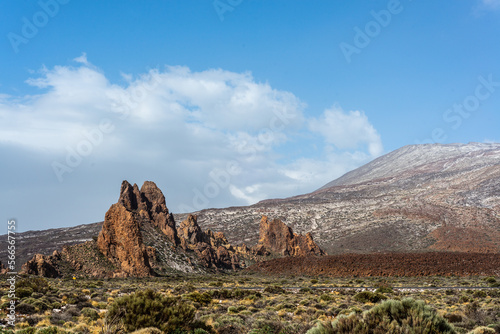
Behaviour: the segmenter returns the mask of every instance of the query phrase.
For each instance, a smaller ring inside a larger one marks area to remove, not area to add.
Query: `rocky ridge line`
[[[197,215],[188,215],[177,228],[173,215],[168,210],[163,193],[153,182],[146,181],[140,189],[124,180],[121,186],[118,202],[112,205],[105,215],[105,219],[97,240],[71,246],[64,246],[61,252],[56,251],[51,255],[37,254],[23,266],[23,271],[29,274],[51,277],[59,277],[68,271],[88,276],[111,277],[146,277],[164,274],[171,269],[187,272],[192,271],[240,269],[246,267],[248,263],[265,260],[268,255],[288,256],[311,255],[322,255],[326,254],[314,243],[310,234],[304,236],[296,234],[280,220],[269,221],[267,217],[262,217],[261,226],[261,243],[252,248],[231,245],[222,232],[214,232],[208,229],[203,231],[197,223]]]

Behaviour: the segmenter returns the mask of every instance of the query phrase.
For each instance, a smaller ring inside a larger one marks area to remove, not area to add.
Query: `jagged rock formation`
[[[55,278],[59,276],[59,272],[57,262],[60,258],[60,253],[55,250],[53,256],[48,256],[40,254],[37,254],[23,266],[23,270],[28,274],[42,276],[50,278]]]
[[[148,254],[142,239],[142,235],[140,231],[140,217],[138,213],[128,210],[124,205],[120,203],[113,204],[106,214],[104,223],[101,231],[98,237],[97,246],[102,253],[128,275],[140,277],[151,276],[153,273],[150,266]]]
[[[257,244],[259,238],[259,221],[263,214],[284,220],[295,232],[302,233],[311,232],[316,243],[330,254],[384,252],[446,251],[463,252],[500,253],[500,144],[470,143],[466,144],[431,144],[406,146],[378,158],[311,193],[283,199],[266,200],[251,206],[197,211],[198,223],[203,229],[223,230],[228,239],[235,243]],[[180,214],[176,219],[185,219]]]
[[[232,269],[234,270],[240,267],[240,260],[237,254],[238,252],[228,241],[222,232],[213,232],[210,230],[203,232],[197,223],[197,217],[189,214],[186,220],[182,221],[178,229],[178,234],[181,241],[181,247],[187,250],[189,249],[194,251],[200,259],[202,265],[209,268],[213,267],[217,268]]]
[[[57,277],[72,272],[81,275],[107,277],[123,277],[127,276],[142,277],[155,276],[169,271],[198,272],[210,269],[236,269],[245,263],[237,256],[238,250],[232,246],[221,232],[202,231],[196,220],[196,216],[189,216],[177,229],[173,215],[168,211],[163,193],[153,182],[146,181],[140,190],[136,184],[132,185],[126,181],[122,182],[118,202],[112,205],[105,215],[105,219],[97,239],[81,244],[64,246],[61,252],[54,252],[51,256],[37,254],[23,266],[23,272],[30,274],[51,277]]]
[[[146,181],[140,189],[140,191],[135,183],[132,187],[127,181],[123,181],[122,184],[118,204],[122,204],[128,211],[137,211],[143,218],[148,219],[166,235],[175,245],[179,244],[174,218],[166,206],[166,203],[164,195],[154,182]]]
[[[196,216],[190,216],[176,229],[174,218],[167,209],[164,196],[160,189],[152,182],[146,181],[139,191],[137,186],[124,181],[121,187],[120,197],[117,204],[114,204],[106,214],[106,218],[101,232],[97,241],[97,245],[103,254],[126,273],[132,276],[150,276],[154,274],[153,267],[160,267],[156,248],[152,246],[147,247],[143,241],[141,230],[145,225],[150,224],[160,230],[170,241],[173,247],[178,245],[185,251],[191,251],[195,253],[201,265],[207,268],[214,268],[235,269],[239,267],[239,260],[234,249],[227,241],[223,234],[209,231],[203,232],[196,221]]]
[[[260,221],[259,240],[258,244],[253,248],[256,255],[268,255],[272,253],[276,253],[283,256],[292,256],[325,255],[325,252],[314,242],[311,234],[302,235],[293,233],[292,229],[280,220],[278,219],[269,220],[267,216],[263,216]]]

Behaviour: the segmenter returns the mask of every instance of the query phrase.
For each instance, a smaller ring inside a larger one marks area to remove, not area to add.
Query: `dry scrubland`
[[[4,328],[1,332],[50,334],[63,333],[130,333],[145,327],[155,327],[160,329],[142,329],[141,333],[210,333],[294,334],[305,333],[388,333],[405,333],[405,326],[413,328],[415,333],[500,333],[500,279],[493,277],[411,277],[389,278],[376,277],[364,278],[340,278],[277,276],[264,276],[254,273],[238,273],[207,276],[177,276],[143,279],[118,279],[102,280],[80,279],[47,279],[36,277],[25,277],[17,281],[18,317],[15,329]],[[2,288],[2,323],[5,319],[8,304],[7,285],[4,277]],[[401,289],[401,287],[425,287],[429,289]],[[372,330],[376,324],[380,331]]]

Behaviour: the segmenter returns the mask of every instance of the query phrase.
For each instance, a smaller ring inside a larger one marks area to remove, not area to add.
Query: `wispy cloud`
[[[500,0],[477,0],[476,5],[473,7],[472,12],[473,15],[478,18],[487,13],[500,11]]]
[[[481,0],[480,2],[483,8],[492,9],[496,10],[499,9],[500,9],[500,0]]]

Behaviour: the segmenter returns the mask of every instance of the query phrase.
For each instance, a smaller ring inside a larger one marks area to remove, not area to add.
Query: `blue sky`
[[[126,1],[69,0],[9,1],[0,2],[0,174],[2,219],[18,218],[19,230],[42,229],[101,221],[110,205],[116,201],[122,179],[141,185],[146,180],[155,181],[165,194],[168,208],[174,212],[250,204],[266,198],[286,197],[313,191],[344,173],[390,151],[408,144],[499,141],[500,113],[500,0],[422,1],[320,1],[268,0]]]

